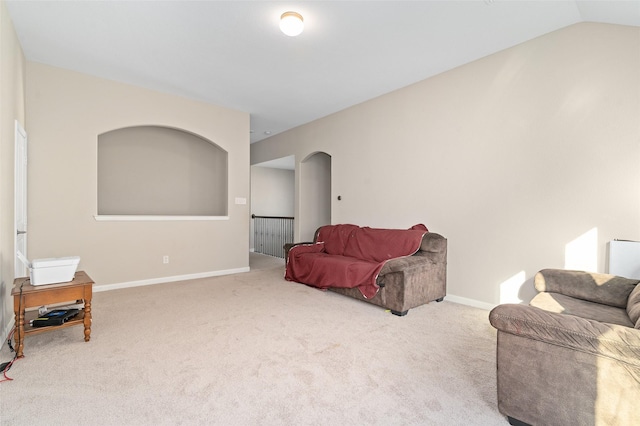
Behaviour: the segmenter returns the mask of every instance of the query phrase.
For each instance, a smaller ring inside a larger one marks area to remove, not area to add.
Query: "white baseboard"
[[[489,311],[496,307],[497,305],[479,301],[472,299],[462,297],[449,294],[447,294],[444,300],[448,301],[461,304],[478,308],[483,309]]]
[[[234,269],[215,271],[200,273],[156,278],[144,280],[134,281],[119,283],[99,285],[93,285],[93,292],[107,291],[125,288],[129,288],[143,286],[180,281],[227,275],[251,271],[249,267],[243,267]]]

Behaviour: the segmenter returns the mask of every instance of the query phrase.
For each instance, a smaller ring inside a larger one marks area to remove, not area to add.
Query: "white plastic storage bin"
[[[48,284],[69,282],[72,281],[80,260],[79,256],[71,256],[69,257],[36,259],[31,262],[30,271],[30,278],[31,284],[35,286]]]

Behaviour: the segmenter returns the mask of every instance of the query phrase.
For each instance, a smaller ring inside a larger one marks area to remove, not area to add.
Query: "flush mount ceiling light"
[[[303,17],[298,13],[289,11],[282,14],[280,19],[280,28],[282,32],[288,36],[297,36],[303,31],[304,27]]]

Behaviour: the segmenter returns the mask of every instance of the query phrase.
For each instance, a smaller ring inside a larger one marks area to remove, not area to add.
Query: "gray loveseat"
[[[380,287],[376,295],[366,299],[358,288],[344,288],[332,287],[328,290],[338,293],[388,309],[394,314],[400,316],[406,315],[408,310],[434,301],[442,301],[446,295],[447,249],[447,239],[438,233],[427,232],[423,235],[419,250],[414,255],[387,260],[376,278],[376,284]],[[344,225],[327,225],[316,230],[313,242],[298,243],[285,245],[285,258],[289,263],[289,250],[298,245],[305,245],[316,244],[321,230],[326,227],[342,226]]]
[[[534,280],[538,293],[529,305],[506,304],[493,308],[488,319],[497,330],[497,371],[498,407],[512,425],[640,425],[640,288],[639,281],[612,275],[552,269],[546,269],[537,273]]]

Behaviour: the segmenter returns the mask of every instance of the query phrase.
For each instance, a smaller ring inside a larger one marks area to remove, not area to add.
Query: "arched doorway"
[[[251,165],[251,208],[250,251],[277,257],[284,257],[283,244],[294,242],[293,230],[295,209],[295,156],[290,156]]]

